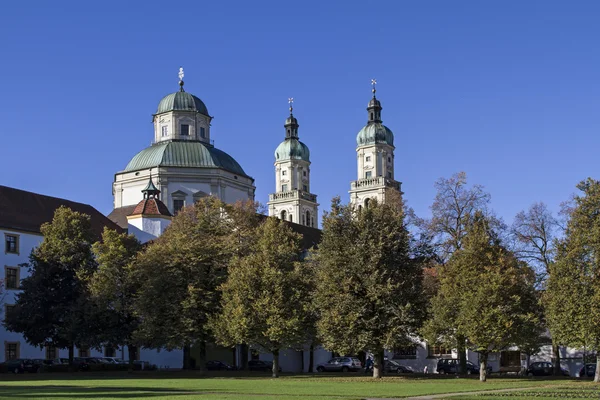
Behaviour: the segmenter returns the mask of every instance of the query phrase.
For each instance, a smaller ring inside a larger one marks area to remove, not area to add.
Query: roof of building
[[[133,215],[154,216],[163,216],[170,217],[171,214],[165,204],[160,200],[156,198],[153,197],[149,198],[145,198],[141,200],[129,215]]]
[[[129,205],[127,206],[121,207],[113,209],[107,217],[113,222],[123,229],[128,229],[127,216],[132,214],[135,209],[138,205]]]
[[[310,152],[307,146],[302,142],[296,138],[286,138],[277,148],[275,151],[275,157],[276,161],[288,160],[291,159],[309,161],[310,159]]]
[[[391,130],[379,122],[371,122],[361,129],[358,134],[356,139],[357,143],[357,146],[361,146],[382,143],[392,146],[394,145],[394,136]]]
[[[248,177],[240,165],[229,155],[223,151],[218,149],[213,146],[197,141],[177,141],[173,140],[156,143],[135,155],[127,165],[123,172],[129,172],[133,171],[159,167],[180,167],[203,168],[220,168],[235,174]]]
[[[40,234],[40,228],[43,223],[52,221],[55,211],[61,206],[65,206],[75,211],[86,214],[90,216],[92,230],[95,236],[99,239],[105,227],[121,231],[120,227],[93,207],[90,205],[59,198],[44,195],[0,185],[0,227],[6,229],[10,229]]]
[[[194,111],[207,116],[209,115],[206,105],[197,97],[187,92],[181,90],[170,94],[164,97],[159,103],[156,113],[157,114],[173,111]]]

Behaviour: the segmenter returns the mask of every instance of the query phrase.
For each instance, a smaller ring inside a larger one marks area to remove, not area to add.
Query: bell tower
[[[298,133],[299,124],[293,113],[293,98],[288,99],[290,115],[286,120],[284,126],[286,132],[284,141],[280,143],[275,152],[275,174],[276,188],[275,193],[270,194],[268,203],[269,211],[269,216],[275,216],[284,220],[311,227],[318,227],[318,210],[317,195],[310,193],[310,153],[308,147],[298,139]]]

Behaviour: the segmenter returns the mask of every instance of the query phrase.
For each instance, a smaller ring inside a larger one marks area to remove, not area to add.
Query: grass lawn
[[[314,375],[292,375],[274,379],[261,375],[223,375],[219,377],[202,377],[197,374],[188,372],[131,373],[53,374],[0,375],[0,399],[72,400],[77,399],[148,399],[163,400],[168,399],[185,400],[198,399],[203,400],[248,399],[287,400],[293,399],[330,400],[355,400],[370,397],[399,397],[508,388],[534,388],[538,391],[551,389],[550,395],[557,387],[584,388],[594,387],[588,383],[569,380],[513,379],[492,378],[483,384],[474,379],[441,378],[437,376],[423,377],[388,377],[376,381],[358,374],[348,374],[341,376],[320,374]],[[489,397],[471,396],[472,399],[485,399]],[[494,400],[503,400],[497,396]]]
[[[600,385],[591,383],[587,382],[567,383],[554,388],[541,388],[509,393],[499,393],[480,395],[453,397],[448,397],[448,400],[507,400],[511,399],[518,400],[534,399],[538,400],[565,399],[581,400],[586,399],[600,399]]]

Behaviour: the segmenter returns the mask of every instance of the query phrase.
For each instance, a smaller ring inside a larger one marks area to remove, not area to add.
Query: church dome
[[[387,145],[394,146],[394,136],[392,131],[381,123],[377,122],[373,122],[375,123],[370,123],[360,130],[357,136],[356,140],[358,146],[375,144],[380,143],[389,144]]]
[[[310,152],[307,146],[296,138],[288,138],[279,145],[275,151],[275,157],[276,161],[289,160],[287,159],[303,160],[308,162],[310,157]]]
[[[228,154],[212,146],[196,141],[169,141],[155,144],[143,150],[134,156],[128,164],[123,172],[128,172],[159,167],[211,168],[219,168],[238,175],[248,176],[237,162]]]
[[[177,91],[179,92],[172,93],[164,97],[159,103],[156,114],[159,114],[171,111],[194,111],[207,116],[209,115],[206,105],[197,97],[185,91]]]

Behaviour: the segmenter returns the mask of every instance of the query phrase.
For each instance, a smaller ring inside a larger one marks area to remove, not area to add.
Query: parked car
[[[248,369],[252,371],[266,371],[264,372],[272,371],[273,367],[273,363],[261,360],[252,360],[248,361]],[[279,367],[279,372],[281,372],[283,368]]]
[[[594,363],[587,363],[589,364],[585,364],[585,366],[580,369],[579,373],[579,377],[594,377],[596,372],[596,364]]]
[[[412,369],[409,368],[405,366],[400,365],[398,362],[391,360],[385,360],[384,366],[385,372],[390,373],[395,373],[399,374],[406,373],[413,373]]]
[[[317,372],[347,372],[351,371],[354,372],[358,371],[362,369],[362,365],[361,361],[357,358],[353,357],[335,357],[327,362],[317,365]]]
[[[436,369],[438,374],[454,374],[458,373],[459,359],[439,359],[437,365]],[[466,365],[466,374],[480,374],[480,367],[471,362],[467,360]],[[487,372],[490,373],[492,372],[492,366],[487,366]]]
[[[40,365],[34,362],[34,360],[26,359],[16,359],[14,360],[10,360],[5,363],[8,372],[16,373],[25,373],[23,372],[36,373],[40,369]]]
[[[216,360],[212,360],[207,362],[206,363],[206,369],[211,371],[215,370],[232,371],[236,369],[232,366],[224,362]]]
[[[128,363],[120,358],[114,357],[100,357],[100,359],[105,360],[107,363],[112,364],[126,364]]]
[[[548,362],[535,362],[530,364],[524,373],[528,376],[549,376],[553,374],[554,367],[552,363]],[[570,376],[569,371],[561,367],[562,375],[565,376]]]

